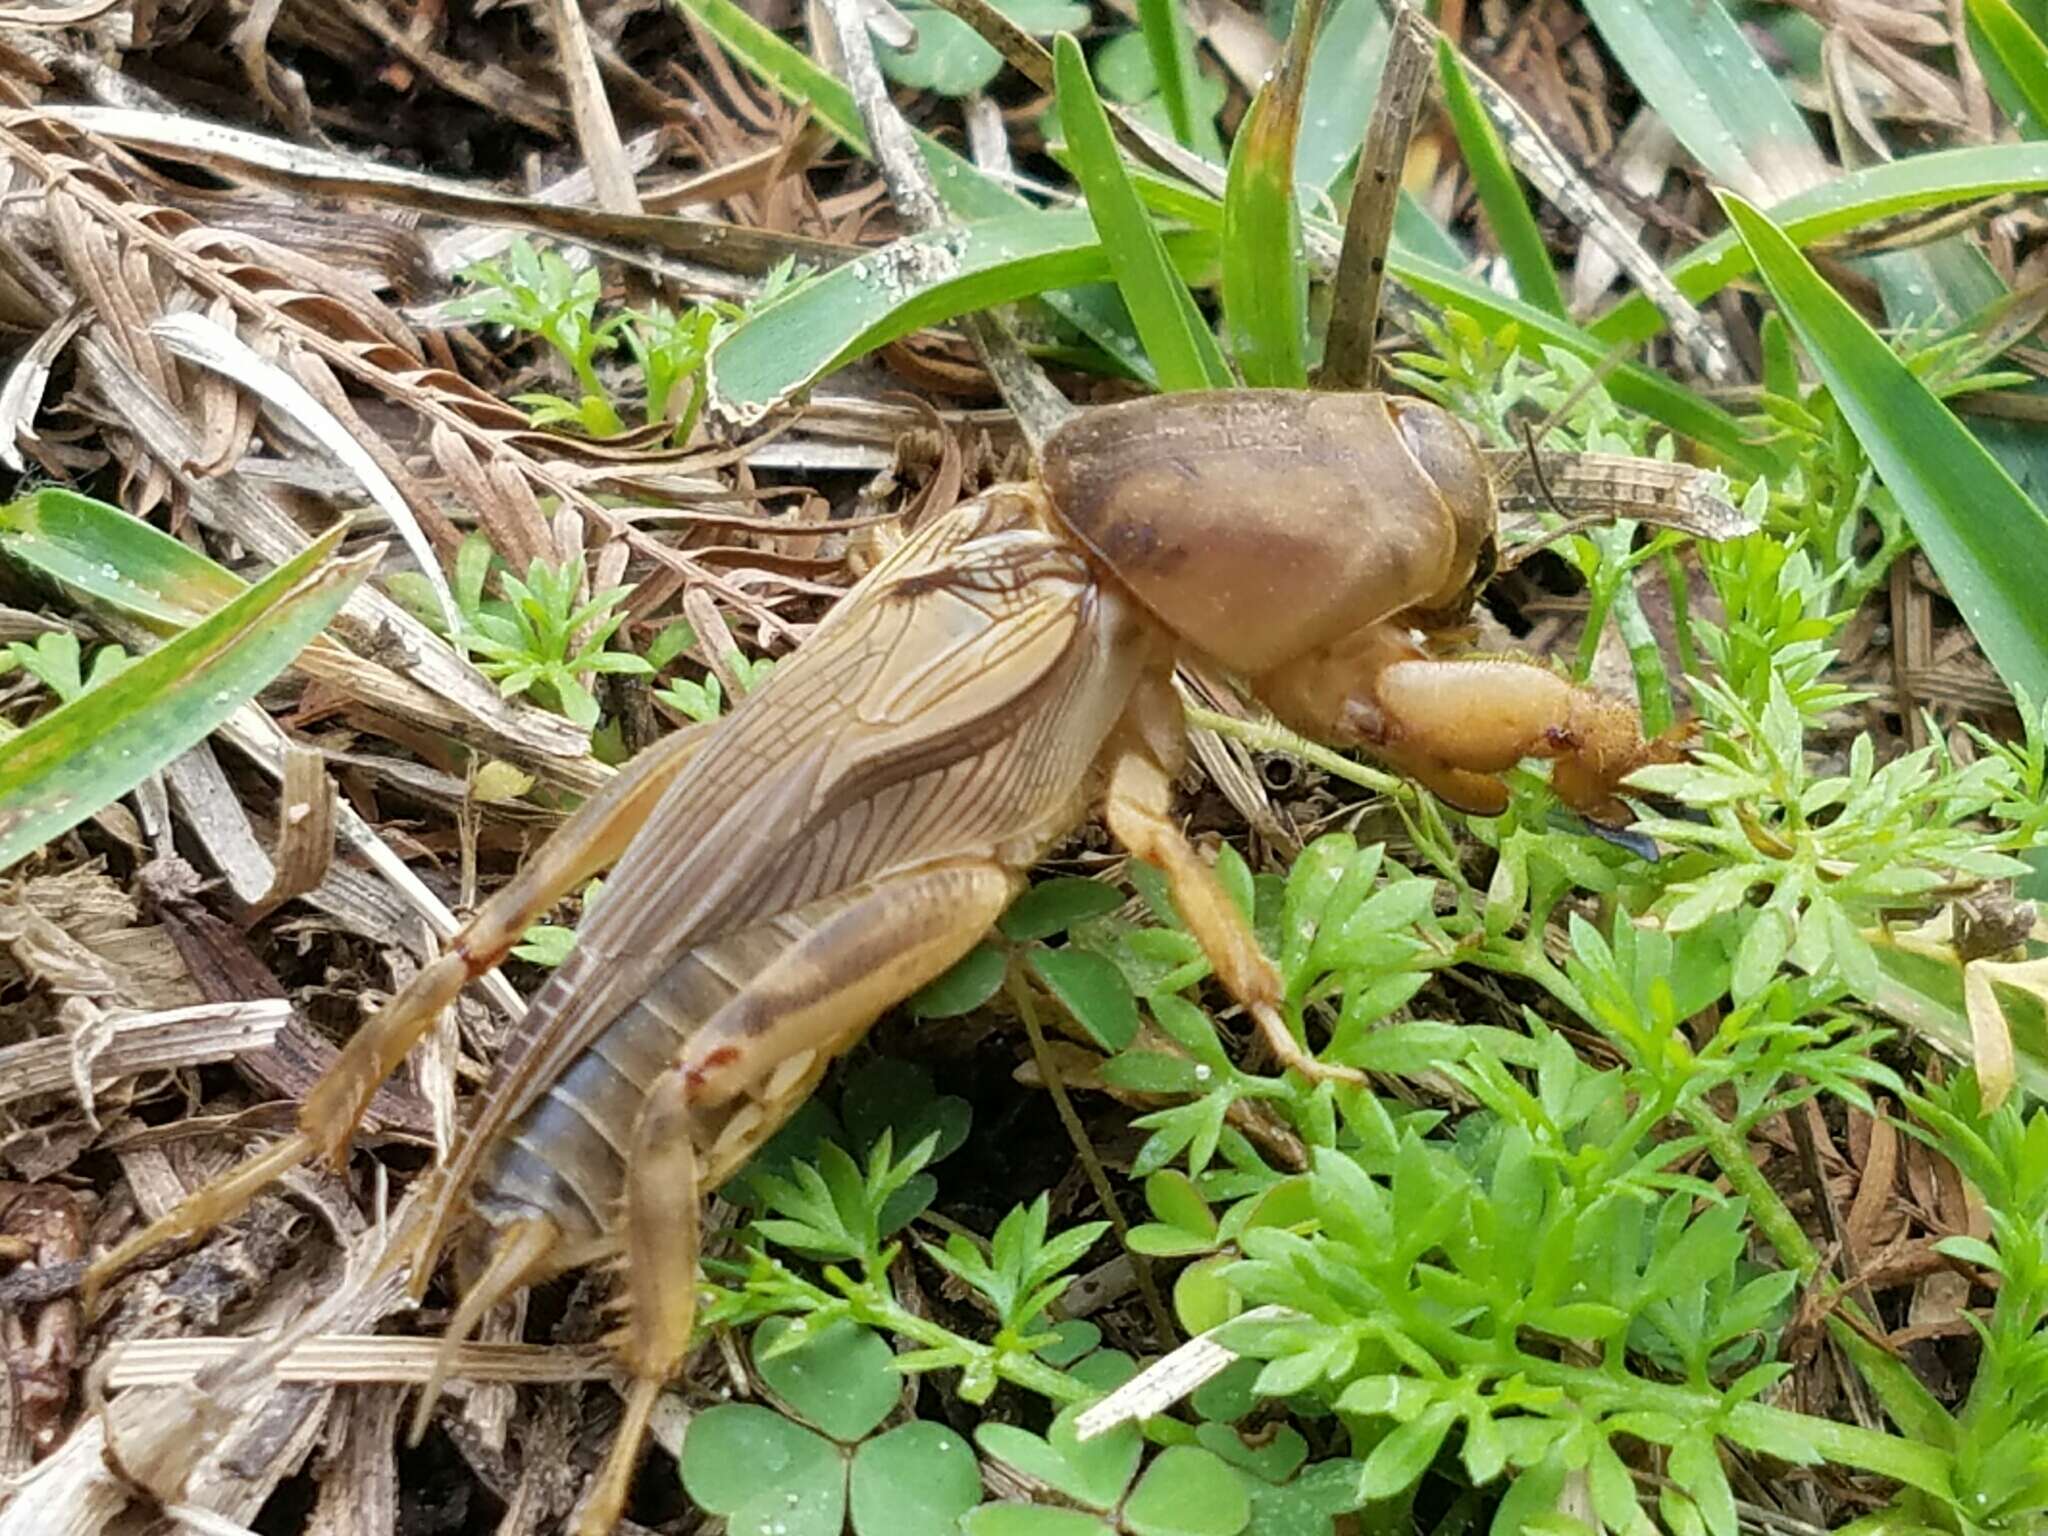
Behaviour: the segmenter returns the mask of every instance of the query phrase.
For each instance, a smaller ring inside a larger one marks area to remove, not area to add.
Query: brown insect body
[[[226,1220],[285,1168],[317,1152],[342,1159],[369,1097],[466,981],[492,967],[559,896],[607,865],[613,871],[569,958],[534,1000],[407,1250],[416,1291],[472,1216],[486,1229],[485,1256],[448,1331],[458,1341],[510,1290],[578,1264],[618,1259],[625,1316],[617,1352],[635,1379],[618,1447],[585,1503],[579,1532],[612,1529],[658,1387],[681,1367],[694,1325],[698,1198],[736,1170],[882,1012],[951,965],[984,935],[1045,851],[1100,797],[1117,840],[1162,871],[1216,972],[1288,1066],[1351,1077],[1308,1056],[1283,1013],[1278,973],[1171,818],[1171,786],[1183,749],[1172,662],[1190,646],[1236,670],[1290,723],[1327,741],[1366,744],[1461,804],[1497,809],[1505,793],[1490,775],[1531,754],[1557,759],[1554,781],[1575,805],[1611,813],[1617,779],[1664,750],[1642,742],[1631,713],[1525,662],[1431,659],[1410,624],[1459,601],[1492,534],[1493,506],[1481,460],[1460,427],[1435,407],[1380,398],[1233,390],[1085,412],[1047,444],[1044,484],[998,486],[932,520],[861,579],[800,651],[725,721],[673,736],[631,763],[490,900],[451,948],[360,1030],[302,1108],[299,1131],[100,1260],[95,1285],[158,1243]]]
[[[1090,412],[1066,424],[1048,443],[1042,473],[1061,519],[1173,633],[1237,672],[1256,677],[1403,610],[1448,608],[1461,593],[1494,526],[1493,499],[1482,459],[1462,429],[1437,407],[1380,396],[1233,390],[1217,394],[1157,396]]]
[[[1144,634],[1128,600],[1099,586],[1073,548],[1040,525],[1044,499],[1028,487],[987,494],[939,518],[843,601],[805,649],[810,664],[786,666],[684,767],[615,871],[569,958],[531,1002],[453,1172],[452,1187],[476,1181],[470,1203],[495,1226],[545,1216],[570,1246],[566,1268],[613,1237],[632,1127],[657,1077],[673,1063],[686,1062],[706,1186],[735,1169],[869,1020],[823,1049],[794,1045],[765,1083],[748,1077],[776,1017],[749,988],[778,960],[850,915],[893,879],[990,858],[1020,878],[1085,810],[1081,785],[1135,684]],[[926,962],[941,971],[959,955],[941,952]],[[849,721],[844,731],[816,730],[817,721]],[[982,933],[955,937],[961,953]]]

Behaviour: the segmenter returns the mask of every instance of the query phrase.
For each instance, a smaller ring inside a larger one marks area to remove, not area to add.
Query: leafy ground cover
[[[1191,677],[1189,819],[1284,978],[1292,1024],[1357,1086],[1281,1072],[1227,1003],[1159,879],[1084,828],[973,954],[886,1022],[716,1205],[702,1352],[670,1397],[631,1512],[641,1527],[772,1536],[1317,1536],[1373,1532],[2034,1532],[2048,1508],[2048,971],[2034,907],[2048,811],[2048,525],[2042,513],[2039,193],[2048,182],[2048,17],[2033,0],[1793,8],[1693,0],[1441,5],[1423,28],[1368,0],[1234,8],[1006,1],[790,12],[742,3],[335,16],[286,6],[0,17],[10,198],[0,269],[18,356],[1,395],[18,484],[0,511],[0,1158],[0,1348],[8,1367],[0,1536],[118,1529],[142,1468],[187,1529],[411,1535],[557,1529],[609,1434],[601,1276],[549,1286],[492,1324],[419,1448],[396,1433],[448,1295],[405,1322],[368,1277],[388,1204],[415,1186],[603,882],[552,915],[379,1100],[348,1175],[309,1175],[84,1316],[78,1262],[266,1136],[344,1037],[573,804],[654,738],[737,707],[871,557],[891,513],[931,511],[1024,464],[1051,396],[1382,383],[1445,403],[1504,466],[1619,454],[1709,470],[1750,531],[1712,540],[1684,517],[1584,518],[1539,493],[1512,507],[1472,643],[1532,655],[1636,702],[1650,730],[1693,721],[1688,760],[1642,771],[1631,834],[1598,836],[1522,768],[1503,816],[1465,817],[1372,765],[1295,742],[1211,677]],[[324,1332],[284,1365],[211,1345],[296,1321],[321,1302]],[[235,39],[236,92],[189,51]],[[156,93],[116,102],[94,48]],[[1423,99],[1411,134],[1393,109],[1404,71]]]

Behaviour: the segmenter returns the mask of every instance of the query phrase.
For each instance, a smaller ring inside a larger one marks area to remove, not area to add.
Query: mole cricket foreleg
[[[1400,755],[1426,758],[1462,780],[1502,772],[1528,758],[1552,759],[1551,789],[1571,808],[1602,823],[1622,825],[1635,819],[1616,792],[1625,776],[1649,764],[1678,761],[1683,753],[1675,736],[1645,741],[1635,705],[1571,683],[1545,667],[1513,658],[1422,659],[1399,660],[1380,671],[1374,689],[1390,746]],[[1488,808],[1469,806],[1454,792],[1445,797],[1467,809],[1498,810],[1506,801]]]
[[[297,1131],[189,1196],[183,1202],[91,1264],[82,1286],[89,1309],[101,1288],[124,1269],[162,1244],[202,1234],[239,1214],[264,1188],[292,1167],[321,1154],[339,1164],[377,1088],[467,983],[498,965],[527,929],[577,885],[613,863],[624,852],[683,764],[704,743],[707,727],[676,732],[640,755],[574,812],[512,879],[484,904],[438,959],[421,970],[351,1038],[300,1107]]]
[[[634,1129],[624,1192],[624,1328],[619,1353],[633,1378],[616,1440],[574,1523],[575,1536],[608,1536],[618,1520],[658,1391],[680,1371],[693,1334],[697,1299],[701,1196],[735,1171],[801,1104],[827,1064],[856,1041],[883,1011],[940,975],[986,934],[1024,882],[1018,874],[993,861],[944,863],[889,877],[793,944],[690,1037],[681,1056],[653,1084]]]
[[[1615,795],[1621,780],[1639,767],[1680,757],[1676,736],[1645,742],[1635,706],[1574,684],[1537,662],[1511,657],[1434,658],[1408,624],[1395,620],[1373,623],[1254,679],[1255,691],[1291,728],[1331,746],[1363,748],[1463,811],[1492,816],[1506,809],[1509,792],[1497,776],[1528,758],[1553,760],[1553,790],[1572,808],[1604,822],[1625,823],[1633,818]]]

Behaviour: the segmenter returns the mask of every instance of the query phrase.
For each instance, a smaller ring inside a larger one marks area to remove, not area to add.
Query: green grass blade
[[[99,603],[166,633],[192,624],[244,593],[248,584],[202,554],[117,507],[60,487],[44,487],[0,508],[0,551],[22,566],[65,587],[74,597]]]
[[[791,102],[808,106],[814,116],[855,152],[872,157],[855,103],[846,86],[730,0],[670,0],[704,26],[725,49]],[[932,171],[941,199],[950,211],[967,221],[1022,213],[1036,206],[930,136],[913,129],[913,136]],[[1042,301],[1096,344],[1111,361],[1141,379],[1150,379],[1150,366],[1113,289],[1102,286],[1041,294]]]
[[[1545,241],[1499,135],[1474,94],[1458,54],[1446,38],[1438,41],[1438,65],[1448,114],[1491,229],[1509,265],[1519,297],[1532,306],[1563,318],[1568,312]]]
[[[2017,125],[2027,137],[2039,138],[2048,126],[2048,47],[2007,0],[1966,0],[1972,47],[1986,66],[1987,76],[1995,69],[2001,73],[2026,115]]]
[[[1306,348],[1308,277],[1301,246],[1301,219],[1295,184],[1295,167],[1305,85],[1321,0],[1302,0],[1280,67],[1256,96],[1232,146],[1225,192],[1222,291],[1226,333],[1246,384],[1256,387],[1301,388],[1307,384]]]
[[[32,724],[0,746],[0,870],[107,806],[200,741],[281,672],[328,622],[381,556],[381,548],[342,562],[329,559],[343,531],[337,528],[238,597],[111,679]]]
[[[1222,148],[1213,123],[1197,119],[1195,82],[1196,62],[1193,38],[1175,0],[1138,0],[1138,19],[1174,135],[1181,144],[1213,160],[1222,159]]]
[[[1636,90],[1714,179],[1752,195],[1775,199],[1801,191],[1828,174],[1815,140],[1797,106],[1719,0],[1586,0],[1585,10]]]
[[[1388,254],[1388,274],[1411,293],[1442,308],[1463,311],[1495,331],[1513,321],[1519,328],[1519,347],[1539,359],[1545,348],[1558,347],[1593,365],[1606,363],[1610,350],[1580,328],[1542,310],[1497,293],[1459,271],[1436,265],[1397,247]],[[1767,471],[1775,462],[1769,451],[1749,441],[1735,417],[1653,370],[1624,363],[1604,376],[1604,385],[1615,400],[1649,416],[1676,432],[1755,472]]]
[[[1832,239],[1902,216],[2002,196],[2048,192],[2048,144],[2032,142],[1940,151],[1872,167],[1839,178],[1791,198],[1771,209],[1772,218],[1787,237],[1801,246]],[[1699,303],[1755,269],[1748,250],[1730,231],[1712,238],[1667,271],[1685,297]],[[1602,344],[1640,344],[1661,332],[1663,318],[1642,295],[1631,295],[1587,327]]]
[[[1233,379],[1219,347],[1180,276],[1172,267],[1162,237],[1143,203],[1122,160],[1078,42],[1063,32],[1054,43],[1057,106],[1075,169],[1118,286],[1163,389],[1176,390],[1229,387]]]
[[[906,238],[806,282],[781,300],[752,314],[714,349],[707,364],[708,386],[719,413],[746,424],[855,358],[928,325],[1046,291],[1108,278],[1112,263],[1086,210],[1030,211]],[[1165,237],[1167,257],[1195,270],[1213,260],[1217,237],[1204,231]]]
[[[1331,0],[1316,39],[1304,97],[1303,121],[1297,154],[1296,177],[1301,183],[1332,190],[1355,162],[1377,93],[1373,85],[1381,76],[1390,28],[1375,0]]]
[[[2048,698],[2048,609],[2040,600],[2048,588],[2048,519],[1984,447],[1809,264],[1794,243],[1757,209],[1733,194],[1722,194],[1723,206],[1755,259],[1759,273],[1799,338],[1991,662],[2008,684],[2036,699]]]

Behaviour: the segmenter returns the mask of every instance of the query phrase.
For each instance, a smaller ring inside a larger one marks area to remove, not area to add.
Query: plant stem
[[[1696,1100],[1680,1107],[1679,1114],[1701,1138],[1732,1187],[1748,1202],[1751,1217],[1776,1250],[1782,1260],[1798,1274],[1803,1285],[1811,1282],[1822,1267],[1819,1254],[1784,1202],[1748,1155],[1745,1145],[1709,1104]]]
[[[942,1325],[904,1309],[882,1286],[869,1282],[855,1286],[847,1297],[856,1320],[932,1349],[968,1352],[993,1359],[996,1375],[1060,1404],[1085,1400],[1095,1392],[1077,1379],[1023,1351],[999,1350],[956,1334]]]
[[[1132,1267],[1134,1280],[1152,1318],[1162,1351],[1171,1350],[1180,1340],[1175,1320],[1158,1289],[1147,1257],[1130,1248],[1129,1228],[1117,1198],[1063,1082],[1046,1043],[1029,987],[1014,960],[1006,972],[1005,986],[1025,1026],[1036,1066],[1091,1185]]]
[[[1717,1431],[1752,1447],[1781,1446],[1783,1455],[1808,1446],[1833,1463],[1870,1470],[1941,1496],[1948,1490],[1953,1458],[1937,1448],[1897,1436],[1753,1402],[1731,1404],[1714,1392],[1629,1377],[1618,1379],[1608,1371],[1524,1356],[1514,1369],[1529,1382],[1563,1388],[1576,1401],[1602,1411],[1649,1410],[1667,1414],[1687,1425],[1714,1424]]]
[[[1416,791],[1407,780],[1369,767],[1339,753],[1306,740],[1275,722],[1246,720],[1196,706],[1187,706],[1184,713],[1189,725],[1242,741],[1255,750],[1285,752],[1348,782],[1389,795],[1413,795]]]

